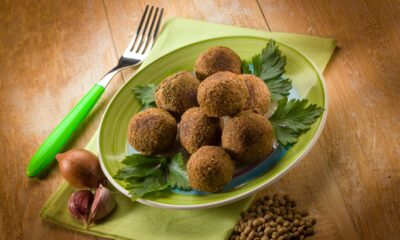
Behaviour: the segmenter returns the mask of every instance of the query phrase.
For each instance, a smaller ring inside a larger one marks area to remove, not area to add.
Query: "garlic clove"
[[[80,149],[74,149],[68,151],[64,153],[60,153],[56,155],[57,161],[58,159],[60,172],[64,179],[73,186],[82,189],[91,189],[95,188],[101,184],[105,183],[105,177],[101,169],[99,161],[96,155],[86,150]]]
[[[106,188],[101,185],[100,185],[98,189],[96,191],[92,205],[90,214],[89,219],[89,223],[103,218],[110,214],[115,207],[116,204],[111,192]]]
[[[69,200],[69,210],[72,215],[77,219],[82,221],[86,226],[87,224],[87,220],[92,202],[93,200],[93,195],[91,191],[89,190],[81,190],[74,192],[71,196]]]

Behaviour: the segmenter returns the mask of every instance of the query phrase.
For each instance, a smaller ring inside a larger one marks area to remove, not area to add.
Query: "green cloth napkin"
[[[68,198],[76,190],[64,181],[46,203],[40,214],[42,219],[71,229],[89,234],[116,239],[135,239],[139,240],[172,239],[176,240],[185,239],[195,239],[219,240],[228,238],[235,224],[240,218],[240,212],[248,208],[254,197],[248,198],[229,205],[209,209],[195,210],[170,210],[151,207],[132,201],[111,187],[111,189],[118,205],[111,215],[104,220],[92,225],[87,231],[80,222],[72,217],[68,210]],[[166,21],[157,41],[141,68],[149,64],[158,58],[178,48],[195,42],[217,37],[230,36],[255,36],[273,39],[291,46],[309,57],[322,72],[324,69],[336,45],[336,40],[288,33],[276,33],[219,24],[179,18],[171,18]],[[97,132],[88,144],[86,148],[97,155]]]

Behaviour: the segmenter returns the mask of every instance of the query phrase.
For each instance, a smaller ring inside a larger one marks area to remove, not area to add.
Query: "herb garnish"
[[[307,99],[301,100],[296,100],[292,99],[289,102],[287,97],[292,86],[291,81],[283,75],[286,62],[286,57],[281,55],[279,48],[275,43],[275,41],[271,39],[261,53],[252,57],[252,62],[242,61],[242,72],[255,75],[262,79],[266,83],[271,94],[271,99],[279,102],[278,106],[273,116],[269,119],[273,125],[275,137],[279,142],[282,145],[286,147],[297,142],[299,136],[310,128],[311,126],[321,114],[325,110],[313,104],[306,107],[307,103]]]
[[[322,113],[324,109],[314,104],[307,105],[308,100],[306,99],[301,100],[293,99],[289,101],[287,98],[284,98],[279,101],[278,106],[271,118],[269,119],[273,126],[275,138],[284,146],[292,145],[297,142],[299,136],[303,133],[310,129],[311,125],[315,122]]]
[[[165,189],[169,187],[184,190],[191,190],[186,171],[184,167],[182,154],[180,152],[170,159],[164,157],[146,156],[139,154],[133,154],[127,157],[121,162],[126,166],[120,169],[114,177],[116,179],[124,180],[127,184],[126,189],[133,195],[132,200],[142,197],[148,193]]]
[[[291,81],[287,78],[283,76],[284,70],[286,63],[286,57],[281,55],[279,48],[275,43],[275,41],[271,39],[261,53],[256,55],[252,57],[252,61],[248,62],[244,60],[242,62],[242,73],[252,74],[251,73],[257,76],[263,80],[267,85],[271,94],[271,99],[277,101],[289,95],[289,90],[292,88]],[[250,71],[252,67],[253,72]]]
[[[181,190],[191,190],[191,188],[188,179],[187,173],[185,168],[184,167],[183,159],[181,153],[177,153],[171,160],[168,164],[168,181],[169,185],[173,188],[177,188]]]
[[[141,102],[143,106],[142,110],[149,108],[156,107],[156,105],[154,97],[154,93],[157,87],[156,85],[152,84],[141,84],[143,85],[138,85],[133,87],[133,89],[132,89],[135,94],[135,95]]]

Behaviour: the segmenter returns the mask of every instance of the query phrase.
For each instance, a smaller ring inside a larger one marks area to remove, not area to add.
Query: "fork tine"
[[[150,11],[147,17],[145,25],[142,32],[139,36],[139,40],[136,42],[135,46],[132,51],[133,52],[137,52],[137,51],[141,45],[144,34],[145,35],[149,21],[151,17],[154,7],[152,6],[150,9]]]
[[[148,42],[150,38],[153,28],[158,12],[159,8],[157,7],[151,23],[150,28],[147,35],[144,40],[141,48],[138,52],[139,54],[141,53],[143,54],[145,49],[148,44]]]
[[[133,47],[136,42],[138,36],[143,25],[144,20],[146,16],[149,6],[150,5],[146,5],[146,6],[145,10],[142,16],[137,30],[135,34],[131,40],[128,46],[124,52],[124,54],[129,52],[131,51]]]
[[[158,31],[161,21],[163,13],[163,10],[165,9],[162,8],[158,19],[156,27],[154,32],[153,39],[155,39],[157,35]]]
[[[158,30],[160,26],[161,21],[163,13],[164,8],[161,8],[161,9],[157,22],[153,35],[150,41],[144,54],[145,55],[149,54],[148,53],[151,49],[158,32]]]

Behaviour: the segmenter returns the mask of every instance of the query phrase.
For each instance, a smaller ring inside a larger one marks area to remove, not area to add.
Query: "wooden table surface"
[[[177,1],[93,0],[89,1],[59,0],[52,1],[0,0],[0,239],[96,239],[40,220],[39,213],[45,202],[56,189],[62,180],[56,167],[43,179],[29,179],[25,174],[25,168],[36,150],[55,127],[91,86],[114,65],[135,31],[146,3],[165,8],[165,17],[183,17],[265,30],[306,34],[338,39],[338,47],[324,72],[329,98],[329,112],[326,125],[318,142],[305,158],[287,175],[259,194],[287,193],[317,218],[316,233],[311,239],[400,239],[400,77],[400,1],[332,0],[297,1],[283,0],[203,0]],[[69,148],[83,148],[96,130],[105,107],[114,93],[136,70],[129,69],[117,76],[82,128],[79,135],[72,140]]]

